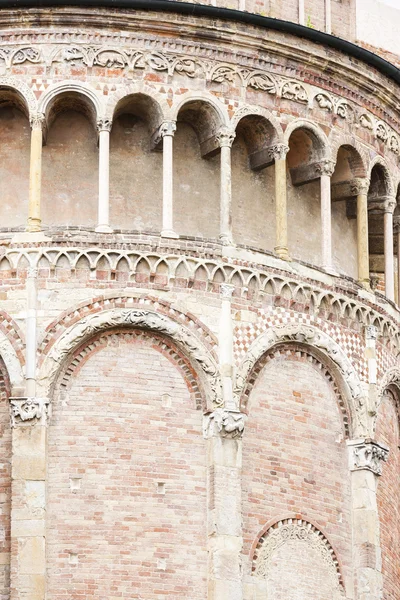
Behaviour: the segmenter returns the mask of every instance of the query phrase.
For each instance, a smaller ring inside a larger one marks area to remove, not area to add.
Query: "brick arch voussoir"
[[[370,429],[365,391],[360,379],[351,362],[336,342],[325,333],[313,326],[296,324],[278,328],[272,328],[255,340],[239,366],[234,389],[235,398],[238,408],[244,412],[248,412],[248,401],[250,393],[263,367],[279,353],[299,353],[307,358],[327,380],[336,395],[338,406],[342,416],[343,430],[346,438],[368,436]]]
[[[186,360],[182,364],[186,364],[188,370],[199,379],[196,387],[192,380],[192,388],[203,389],[203,406],[206,413],[223,405],[221,380],[217,360],[203,342],[202,338],[195,331],[191,330],[181,321],[173,319],[171,315],[164,314],[152,306],[145,303],[122,305],[119,301],[119,306],[112,308],[108,302],[106,309],[94,312],[82,317],[66,328],[54,339],[47,353],[43,355],[37,378],[38,393],[44,397],[52,397],[55,384],[58,380],[61,373],[70,362],[76,352],[80,353],[85,346],[90,347],[90,340],[99,334],[109,331],[120,329],[127,331],[137,330],[146,331],[163,339],[167,348],[171,344],[177,348]]]

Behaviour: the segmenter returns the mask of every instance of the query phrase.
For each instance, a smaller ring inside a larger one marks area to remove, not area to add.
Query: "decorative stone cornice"
[[[221,148],[224,147],[232,147],[232,145],[236,136],[235,132],[229,129],[224,127],[217,133],[216,138],[218,143]]]
[[[363,470],[369,470],[379,477],[382,473],[382,463],[387,461],[389,453],[389,449],[385,446],[371,439],[361,439],[359,440],[352,440],[347,442],[349,447],[350,454],[349,458],[350,462],[350,468],[352,471]]]
[[[220,408],[209,414],[204,417],[203,428],[203,433],[206,440],[212,437],[232,438],[235,439],[242,437],[244,430],[246,415],[238,411],[227,410],[223,408]]]
[[[47,418],[47,408],[49,404],[49,398],[27,397],[12,397],[10,400],[11,422],[11,427],[22,424],[31,424],[35,422],[42,421],[46,422]]]
[[[104,131],[111,132],[112,127],[112,123],[111,119],[106,118],[102,118],[97,120],[97,128],[98,132]]]
[[[272,160],[276,161],[285,159],[289,151],[289,147],[287,145],[283,144],[277,144],[268,148],[268,153],[271,159]]]

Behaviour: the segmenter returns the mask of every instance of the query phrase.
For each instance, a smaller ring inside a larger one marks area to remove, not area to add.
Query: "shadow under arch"
[[[257,338],[250,348],[238,369],[235,387],[235,400],[240,411],[248,412],[247,403],[250,392],[263,365],[263,360],[269,353],[283,345],[291,344],[303,350],[316,360],[326,369],[326,373],[334,388],[342,415],[344,429],[347,438],[368,437],[368,421],[366,399],[362,384],[351,362],[341,348],[330,336],[313,326],[292,324],[281,328],[272,328]]]
[[[99,95],[93,88],[86,84],[72,81],[67,81],[55,85],[49,88],[40,99],[38,109],[40,113],[44,114],[47,128],[50,128],[55,118],[60,111],[71,109],[83,113],[91,123],[94,129],[96,129],[97,122],[104,112],[103,103]]]
[[[178,347],[197,376],[200,386],[203,391],[203,409],[205,413],[222,406],[221,382],[216,361],[205,347],[198,337],[181,324],[162,314],[151,310],[143,309],[113,309],[103,311],[83,318],[67,329],[56,341],[49,353],[45,357],[38,374],[38,388],[41,394],[51,398],[63,367],[68,364],[75,351],[89,343],[96,334],[116,329],[141,329],[167,338]]]
[[[22,81],[9,77],[0,77],[0,95],[4,97],[9,98],[26,117],[29,118],[36,114],[37,110],[37,100],[32,90]]]

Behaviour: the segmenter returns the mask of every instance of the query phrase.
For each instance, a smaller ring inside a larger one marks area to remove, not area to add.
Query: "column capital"
[[[389,454],[389,450],[386,446],[371,439],[360,439],[356,440],[351,440],[347,442],[349,448],[350,454],[349,458],[351,471],[368,470],[379,476],[382,474],[382,462],[386,462]]]
[[[232,145],[236,136],[236,132],[227,128],[228,127],[222,127],[216,135],[216,138],[218,143],[220,147],[232,147]]]
[[[385,199],[382,206],[383,212],[386,213],[393,214],[397,204],[396,202],[396,198],[393,196],[389,196],[385,198]]]
[[[30,125],[32,130],[39,130],[44,131],[46,126],[46,119],[44,114],[42,113],[37,113],[30,116]]]
[[[220,288],[221,298],[231,300],[235,288],[233,285],[229,284],[221,284]]]
[[[174,136],[174,135],[176,131],[176,121],[164,121],[160,126],[159,130],[159,134],[162,138],[166,136]]]
[[[241,438],[243,434],[246,416],[245,414],[238,411],[228,410],[224,408],[220,408],[209,414],[204,416],[203,427],[203,434],[205,439],[216,437],[236,439]]]
[[[353,195],[367,194],[369,189],[370,182],[368,178],[360,179],[355,179],[350,183],[351,193]]]
[[[285,159],[290,149],[286,144],[280,143],[281,144],[276,144],[272,146],[267,149],[268,153],[268,154],[272,160],[276,161]]]
[[[112,126],[112,120],[108,118],[104,117],[97,120],[97,128],[98,132],[104,131],[111,132]]]
[[[13,427],[24,424],[32,424],[39,421],[46,423],[48,412],[48,407],[50,402],[48,398],[30,397],[10,397],[11,427]]]
[[[323,159],[315,164],[315,166],[317,173],[321,176],[325,175],[331,178],[333,174],[335,169],[336,164],[333,160],[327,159]]]
[[[377,327],[373,325],[370,325],[365,327],[365,332],[366,340],[371,341],[369,340],[374,341],[377,339],[378,335],[378,331]]]
[[[395,215],[393,221],[394,229],[396,233],[400,233],[400,215]]]

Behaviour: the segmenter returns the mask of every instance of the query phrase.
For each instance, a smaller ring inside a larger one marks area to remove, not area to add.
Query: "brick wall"
[[[309,357],[294,353],[288,348],[275,356],[262,370],[249,397],[249,416],[243,444],[243,509],[245,549],[246,555],[261,529],[269,521],[295,515],[317,522],[337,552],[339,559],[345,567],[344,575],[350,576],[351,569],[350,482],[346,459],[346,447],[343,438],[343,429],[336,398],[330,385]],[[294,592],[296,586],[306,594],[304,598],[314,597],[328,599],[332,590],[320,585],[319,576],[309,571],[323,572],[318,566],[320,558],[305,550],[299,554],[299,548],[290,546],[273,563],[268,583],[273,599],[297,600],[304,597]]]
[[[397,600],[400,596],[400,455],[399,414],[396,408],[394,396],[390,393],[383,400],[380,408],[376,436],[377,440],[387,445],[390,450],[388,462],[384,467],[382,476],[378,483],[378,506],[380,519],[382,556],[382,565],[384,580],[384,600]]]
[[[205,508],[205,453],[201,430],[201,413],[195,410],[194,400],[177,364],[164,354],[157,340],[148,337],[120,334],[105,337],[97,348],[75,372],[68,391],[55,405],[49,432],[49,493],[48,554],[49,596],[54,600],[82,598],[88,599],[135,598],[145,600],[206,599]]]
[[[10,562],[9,558],[10,548],[10,519],[11,497],[11,434],[9,414],[9,404],[8,400],[9,394],[8,383],[6,382],[2,372],[0,370],[0,437],[1,443],[0,482],[0,590],[0,600],[8,600],[10,592]]]

